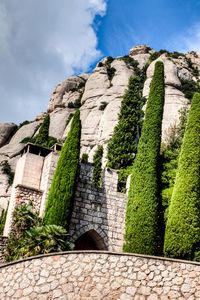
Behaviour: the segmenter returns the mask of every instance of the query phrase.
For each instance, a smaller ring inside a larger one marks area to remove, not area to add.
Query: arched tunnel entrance
[[[91,230],[81,235],[75,242],[75,246],[74,250],[107,250],[107,248],[103,240],[98,233],[94,230]]]

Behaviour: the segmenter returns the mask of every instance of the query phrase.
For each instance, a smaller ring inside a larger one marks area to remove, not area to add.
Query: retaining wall
[[[0,299],[29,299],[90,300],[99,300],[103,299],[110,300],[129,300],[136,299],[140,300],[175,299],[200,299],[200,264],[196,263],[146,256],[104,252],[84,251],[86,252],[69,252],[40,256],[22,261],[6,265],[0,267]]]

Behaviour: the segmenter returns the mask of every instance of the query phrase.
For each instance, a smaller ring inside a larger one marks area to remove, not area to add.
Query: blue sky
[[[50,96],[55,86],[61,81],[74,74],[90,71],[97,61],[104,56],[116,56],[128,54],[129,49],[138,44],[146,44],[158,50],[162,49],[182,51],[200,50],[200,0],[72,0],[0,0],[0,103],[1,107],[0,114],[0,122],[8,122],[12,121],[19,123],[26,119],[31,120],[39,113],[46,110]]]
[[[187,42],[183,40],[186,38],[190,39],[195,38],[190,31],[192,31],[199,25],[200,29],[200,1],[196,0],[109,0],[107,4],[107,12],[103,19],[98,33],[99,47],[104,54],[113,56],[122,55],[128,52],[131,47],[136,44],[147,44],[157,50],[166,49],[173,51],[177,50],[182,51],[182,50],[187,51]]]

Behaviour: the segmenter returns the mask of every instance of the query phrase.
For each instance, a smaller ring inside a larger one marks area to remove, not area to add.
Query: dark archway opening
[[[106,246],[105,245],[103,240],[95,230],[90,230],[79,237],[75,242],[75,246],[74,250],[107,250]]]

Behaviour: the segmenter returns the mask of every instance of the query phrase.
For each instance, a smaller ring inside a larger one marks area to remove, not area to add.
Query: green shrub
[[[26,233],[26,230],[28,230],[33,227],[38,226],[42,223],[39,217],[38,213],[34,212],[31,204],[29,203],[27,204],[22,204],[16,207],[13,214],[13,223],[12,230],[9,236],[7,241],[5,250],[4,257],[6,261],[11,261],[16,260],[20,258],[20,250],[24,243],[24,237]]]
[[[23,240],[22,246],[20,248],[19,253],[20,257],[27,258],[25,257],[35,256],[40,254],[44,254],[63,251],[70,250],[72,249],[72,244],[70,244],[67,240],[68,237],[66,229],[60,226],[52,225],[45,225],[47,226],[42,226],[29,229],[25,234]]]
[[[122,57],[121,56],[120,60],[123,60],[126,64],[128,67],[134,67],[132,68],[137,69],[139,64],[138,61],[127,55]]]
[[[62,251],[71,250],[72,246],[68,241],[68,238],[66,230],[60,226],[50,225],[42,226],[42,221],[39,217],[38,213],[34,212],[31,204],[24,204],[17,206],[14,212],[13,219],[13,226],[11,234],[9,235],[5,250],[4,257],[7,262],[35,255],[43,254]]]
[[[8,161],[4,161],[1,163],[2,169],[3,174],[7,175],[8,179],[8,186],[11,186],[13,182],[14,178],[14,173],[11,168],[10,163],[9,165]]]
[[[66,228],[68,226],[68,222],[74,193],[75,183],[79,160],[80,146],[80,133],[81,129],[80,118],[80,112],[81,111],[77,110],[74,115],[72,122],[71,129],[62,148],[56,169],[49,192],[46,204],[44,219],[45,224],[50,225],[52,224],[62,226]]]
[[[99,187],[101,186],[102,180],[102,164],[103,150],[103,146],[101,146],[99,145],[94,155],[93,160],[94,165],[93,174],[93,182],[94,186]]]
[[[47,116],[45,116],[44,120],[39,130],[39,131],[34,140],[35,144],[40,145],[44,145],[48,141],[49,133],[50,117],[48,114]]]
[[[136,151],[137,151],[137,142],[139,131],[141,127],[143,114],[142,107],[144,103],[142,96],[143,80],[139,77],[130,77],[128,88],[124,95],[121,105],[120,113],[118,119],[118,123],[114,130],[113,136],[112,137],[108,144],[108,152],[107,156],[108,160],[108,167],[115,169],[125,168],[133,163]]]
[[[165,255],[178,258],[191,259],[195,256],[196,247],[200,241],[200,220],[199,216],[200,210],[200,206],[199,202],[200,196],[200,132],[200,94],[196,93],[193,98],[192,103],[184,136],[178,163],[178,169],[176,177],[175,184],[169,208],[166,230],[165,237]]]
[[[0,235],[3,235],[4,228],[7,214],[7,209],[3,209],[1,213],[0,220]]]
[[[81,163],[87,163],[88,161],[88,154],[86,153],[84,153],[82,154]]]
[[[194,93],[198,92],[199,94],[200,90],[200,86],[199,83],[196,82],[192,80],[185,80],[181,79],[181,85],[180,89],[184,94],[187,99],[192,100],[192,98],[194,94]]]
[[[158,212],[159,202],[158,173],[158,168],[161,137],[161,130],[163,110],[165,90],[164,83],[164,68],[163,63],[159,61],[156,64],[153,78],[151,83],[150,90],[141,137],[139,141],[138,150],[134,164],[133,169],[127,207],[126,218],[126,227],[124,251],[154,255],[157,251],[158,239]]]
[[[81,98],[76,99],[74,102],[69,102],[68,104],[68,108],[80,108],[81,104]]]
[[[18,129],[25,125],[30,124],[32,122],[30,121],[26,120],[24,121],[18,125]]]

